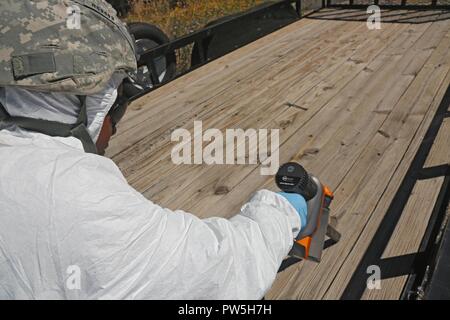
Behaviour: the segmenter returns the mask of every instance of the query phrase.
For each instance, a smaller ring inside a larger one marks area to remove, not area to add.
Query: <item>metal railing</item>
[[[296,16],[291,19],[281,19],[279,23],[275,25],[271,32],[286,26],[302,18],[302,0],[283,0],[265,4],[225,19],[225,20],[204,28],[160,46],[151,49],[143,53],[140,57],[140,61],[144,61],[150,70],[150,74],[153,85],[154,84],[152,88],[144,90],[138,95],[132,98],[132,101],[165,84],[218,58],[223,55],[210,57],[207,53],[207,49],[208,45],[217,34],[226,32],[229,29],[240,30],[245,33],[243,26],[251,19],[260,19],[283,7],[290,6],[295,10]],[[174,78],[162,83],[158,77],[157,67],[154,61],[159,57],[167,55],[175,51],[195,44],[195,49],[199,62],[183,72],[177,74]],[[263,33],[254,38],[249,37],[248,41],[242,41],[237,45],[229,48],[224,54],[231,52],[265,35]]]
[[[444,0],[427,0],[423,1],[413,0],[374,0],[370,1],[360,0],[357,1],[353,0],[326,0],[326,7],[335,8],[365,9],[370,5],[377,5],[381,8],[392,9],[400,8],[399,9],[423,10],[436,9],[441,9],[450,10],[450,1]]]
[[[286,26],[300,19],[308,16],[324,8],[365,9],[370,5],[374,4],[387,9],[408,9],[417,10],[440,9],[450,10],[450,0],[434,0],[430,0],[419,5],[416,0],[347,0],[316,0],[318,7],[304,16],[302,10],[303,0],[283,0],[265,4],[244,12],[225,19],[190,34],[174,40],[168,43],[146,51],[140,56],[140,61],[144,61],[148,68],[153,86],[143,91],[130,100],[134,100],[165,84],[174,80],[220,57],[264,36],[269,33]],[[219,55],[212,56],[208,54],[208,47],[211,42],[217,35],[225,33],[230,30],[238,31],[242,34],[251,33],[251,30],[244,28],[250,19],[264,19],[264,17],[286,6],[290,6],[294,11],[296,16],[289,19],[285,19],[275,20],[275,24],[270,32],[253,35],[235,45],[231,45],[226,50],[222,50]],[[196,55],[198,61],[182,72],[180,72],[173,78],[161,83],[159,78],[155,61],[158,57],[165,56],[176,51],[190,46],[194,46],[191,55]],[[396,3],[384,3],[388,1],[390,2],[397,1]],[[441,4],[442,1],[449,4]]]

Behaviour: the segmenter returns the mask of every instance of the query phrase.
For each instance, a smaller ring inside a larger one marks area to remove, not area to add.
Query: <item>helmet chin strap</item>
[[[86,96],[78,96],[81,103],[81,109],[76,123],[72,125],[53,121],[23,117],[12,117],[0,102],[0,123],[10,124],[14,124],[23,129],[37,132],[56,137],[74,137],[81,141],[85,152],[89,153],[98,154],[97,148],[90,135],[87,128],[88,122],[86,100]]]

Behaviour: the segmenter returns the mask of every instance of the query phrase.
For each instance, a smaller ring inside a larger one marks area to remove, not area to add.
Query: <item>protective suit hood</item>
[[[77,95],[54,92],[45,92],[31,91],[17,87],[0,87],[0,102],[11,116],[18,117],[23,117],[53,121],[68,124],[72,124],[76,122],[81,107],[81,103]],[[86,97],[88,125],[87,126],[88,132],[92,140],[96,142],[102,127],[105,118],[117,98],[117,89],[124,77],[122,74],[117,74],[112,77],[103,90],[98,93]],[[0,123],[0,129],[7,127],[5,126]],[[10,129],[15,130],[15,128]]]

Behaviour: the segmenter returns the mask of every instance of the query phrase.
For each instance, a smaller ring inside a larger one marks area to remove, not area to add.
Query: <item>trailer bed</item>
[[[291,265],[281,271],[266,299],[340,299],[383,221],[398,193],[437,112],[446,103],[444,98],[450,83],[450,13],[438,10],[418,11],[395,10],[386,12],[381,30],[368,30],[364,19],[356,19],[365,12],[356,10],[324,9],[200,68],[158,89],[134,102],[111,143],[108,154],[121,168],[130,184],[154,202],[172,209],[182,209],[201,217],[217,216],[232,217],[255,190],[263,188],[277,190],[272,177],[261,175],[257,165],[174,165],[171,160],[171,132],[180,126],[193,132],[194,120],[203,120],[203,129],[252,128],[280,129],[280,162],[298,161],[335,191],[335,199],[331,206],[332,222],[342,234],[341,242],[324,251],[321,263],[302,261]],[[383,253],[381,290],[364,290],[361,299],[399,299],[409,275],[400,267],[408,263],[419,249],[444,181],[444,175],[432,175],[416,182]],[[450,120],[447,112],[425,163],[426,168],[445,168],[450,162]]]

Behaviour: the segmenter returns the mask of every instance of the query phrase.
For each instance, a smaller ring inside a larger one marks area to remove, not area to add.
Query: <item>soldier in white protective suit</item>
[[[301,196],[278,194],[265,190],[257,192],[234,218],[228,220],[220,218],[200,219],[189,213],[162,208],[145,198],[130,186],[114,163],[102,155],[126,107],[121,93],[136,65],[133,40],[110,6],[103,1],[13,0],[0,3],[0,299],[261,299],[270,287],[281,263],[291,249],[295,237],[305,223],[306,203]],[[68,29],[66,22],[69,4],[81,7],[81,28]]]

